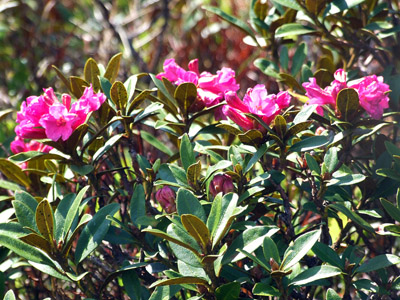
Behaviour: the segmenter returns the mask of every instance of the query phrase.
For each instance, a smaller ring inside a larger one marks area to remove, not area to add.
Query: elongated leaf
[[[296,124],[290,127],[286,133],[284,137],[284,140],[287,140],[299,133],[305,130],[310,127],[312,123],[311,121],[306,121],[308,122],[304,122]]]
[[[325,265],[321,265],[323,266],[318,266],[310,268],[302,272],[294,278],[291,280],[290,285],[301,286],[307,285],[313,282],[321,279],[333,277],[341,274],[342,271],[339,268],[331,266]]]
[[[8,179],[26,187],[30,186],[31,182],[28,176],[23,172],[19,166],[5,158],[0,158],[0,172],[4,174]]]
[[[307,56],[307,47],[305,43],[303,41],[297,48],[292,60],[291,74],[294,76],[296,76],[299,72],[301,69]]]
[[[312,157],[309,153],[305,153],[305,156],[308,167],[310,170],[316,172],[316,174],[321,175],[321,169],[319,165],[313,156]]]
[[[119,110],[125,111],[125,108],[128,100],[128,96],[127,91],[125,87],[122,82],[119,81],[115,81],[112,85],[110,91],[111,100],[112,100]]]
[[[358,94],[356,90],[352,88],[345,88],[340,91],[337,96],[336,103],[337,108],[341,115],[341,118],[346,121],[351,121],[354,117],[359,107],[359,98]]]
[[[9,157],[9,161],[10,160],[16,163],[20,163],[30,161],[42,160],[49,159],[65,160],[65,157],[58,154],[52,153],[45,153],[37,151],[29,151],[27,152],[21,152],[15,155]]]
[[[341,204],[330,204],[329,207],[334,209],[342,213],[348,217],[350,219],[362,227],[366,230],[370,232],[374,232],[374,230],[372,226],[356,213],[348,209],[348,208]]]
[[[157,229],[144,229],[143,232],[147,232],[151,234],[159,237],[168,241],[176,244],[189,250],[195,254],[197,256],[199,256],[199,252],[194,248],[190,245],[168,234],[164,232]]]
[[[33,261],[29,261],[30,266],[31,265],[39,271],[52,276],[53,277],[69,282],[73,281],[70,278],[62,274],[56,269],[50,266],[45,264],[39,263]]]
[[[71,234],[71,232],[70,232],[67,237],[67,241],[64,246],[62,252],[62,254],[65,256],[63,257],[68,257],[69,252],[71,249],[74,241],[80,231],[92,218],[93,217],[89,214],[84,214],[80,220],[78,224]]]
[[[223,160],[221,161],[220,161],[216,164],[212,166],[207,169],[206,174],[203,180],[204,183],[216,172],[220,170],[225,169],[231,166],[232,164],[232,162],[231,161]]]
[[[155,137],[150,133],[142,130],[141,132],[140,130],[141,137],[147,142],[162,152],[166,153],[167,155],[172,156],[174,153],[172,149],[163,143],[158,139]]]
[[[375,257],[365,262],[358,268],[356,270],[357,273],[361,273],[375,271],[384,268],[388,267],[388,266],[400,264],[400,257],[396,255],[390,254],[383,254]]]
[[[176,100],[169,92],[161,80],[158,79],[154,74],[150,74],[150,76],[152,80],[158,89],[168,100],[173,106],[178,107],[178,104]]]
[[[269,262],[271,257],[272,258],[279,264],[280,264],[280,257],[278,249],[274,241],[267,235],[266,237],[265,235],[263,242],[262,247],[265,260],[268,262]]]
[[[250,28],[246,23],[239,19],[226,13],[220,9],[216,7],[208,6],[203,7],[203,8],[210,12],[211,12],[219,16],[225,20],[243,31],[253,38],[253,39],[257,44],[257,40],[254,35],[254,34]]]
[[[333,178],[328,182],[327,186],[336,185],[340,186],[344,186],[356,184],[361,182],[365,180],[367,176],[360,174],[347,174],[338,172],[334,172],[336,173],[333,173]]]
[[[177,211],[180,217],[184,214],[190,214],[195,216],[202,220],[205,224],[206,220],[206,216],[203,208],[199,201],[194,195],[194,194],[187,190],[182,188],[178,190],[176,201]]]
[[[252,157],[249,161],[245,168],[243,172],[245,174],[252,169],[256,162],[257,163],[260,159],[266,152],[268,150],[268,146],[265,144],[263,144]]]
[[[21,225],[29,228],[33,230],[37,231],[37,228],[35,220],[35,211],[32,210],[28,205],[23,202],[18,200],[15,200],[11,202],[15,210],[15,213],[17,217],[18,221]]]
[[[301,6],[294,0],[273,0],[273,2],[277,3],[283,6],[291,8],[295,10],[300,11],[302,10]]]
[[[85,79],[87,82],[92,83],[93,89],[96,92],[98,92],[100,88],[100,80],[99,82],[100,71],[96,61],[92,58],[89,58],[86,63],[84,69],[84,75]]]
[[[82,96],[86,86],[87,88],[89,85],[86,81],[79,77],[74,76],[70,76],[70,82],[71,90],[74,95],[76,98],[80,98]]]
[[[196,277],[177,277],[179,278],[166,279],[157,281],[150,285],[149,288],[150,288],[167,285],[186,284],[193,284],[208,285],[208,282],[204,279]]]
[[[56,71],[57,75],[68,89],[70,92],[71,90],[71,88],[69,80],[65,77],[63,73],[54,65],[52,65],[52,68]]]
[[[286,23],[288,24],[284,24],[277,29],[275,33],[275,37],[280,38],[280,37],[293,36],[297,36],[312,33],[317,31],[314,28],[297,23]]]
[[[120,66],[120,62],[122,57],[122,53],[118,53],[111,58],[106,68],[106,70],[104,76],[106,78],[112,83],[114,82],[118,74]]]
[[[52,248],[50,242],[41,236],[35,233],[31,233],[27,235],[20,238],[20,240],[26,243],[42,250],[48,254],[51,254],[52,250]]]
[[[75,253],[75,263],[77,264],[87,257],[90,253],[94,251],[102,241],[108,230],[110,223],[110,221],[105,217],[109,216],[113,216],[119,209],[119,203],[112,203],[102,208],[94,215],[92,220],[86,225],[81,234],[78,240]]]
[[[319,238],[321,233],[320,230],[316,230],[309,232],[302,235],[294,241],[293,245],[288,248],[285,252],[281,268],[284,270],[287,270],[298,262],[306,255],[308,251],[312,249],[312,248]]]
[[[324,162],[328,172],[331,173],[334,171],[339,161],[337,152],[338,152],[336,147],[332,147],[330,148],[329,148],[324,157]]]
[[[314,136],[306,138],[305,139],[296,143],[290,147],[289,151],[292,152],[303,152],[311,150],[322,147],[329,144],[330,142],[330,138],[326,136]]]
[[[225,284],[218,287],[215,292],[216,298],[218,300],[227,300],[238,299],[240,292],[240,283],[238,282],[231,282],[226,284]]]
[[[38,204],[35,215],[36,220],[36,224],[40,233],[42,234],[47,241],[52,242],[54,238],[54,225],[53,212],[51,207],[50,204],[47,199],[44,199]]]
[[[263,245],[264,239],[271,236],[280,229],[275,226],[258,226],[247,229],[235,239],[229,247],[224,256],[222,260],[222,264],[227,264],[225,263],[234,262],[243,259],[245,256],[242,254],[237,253],[236,249],[244,250],[250,253],[254,251],[262,245]]]
[[[326,296],[326,300],[342,300],[342,297],[341,297],[331,288],[330,287],[327,291]]]
[[[183,111],[186,115],[189,108],[194,102],[197,98],[197,90],[196,86],[192,83],[190,82],[186,82],[188,83],[183,83],[181,84],[176,88],[174,96],[178,103],[182,111]]]
[[[202,247],[206,252],[207,247],[210,243],[210,234],[208,229],[202,220],[201,220],[197,217],[193,215],[187,214],[182,214],[181,217],[182,224],[190,235],[200,244],[198,245],[202,245]]]
[[[271,272],[271,269],[259,259],[255,256],[248,252],[242,249],[237,249],[237,251],[241,253],[244,256],[242,257],[247,257],[249,258],[262,267],[269,273]]]
[[[56,215],[61,216],[59,215],[64,215],[66,210],[66,215],[63,226],[62,234],[60,238],[64,238],[66,237],[79,210],[79,207],[85,194],[90,187],[91,186],[86,186],[80,190],[77,196],[73,198],[72,197],[60,202],[59,207],[60,207],[60,212],[58,214],[56,211]],[[60,227],[62,222],[61,220],[60,225]],[[60,206],[62,204],[61,208]],[[58,207],[57,210],[58,212]]]
[[[146,212],[145,203],[146,199],[144,190],[143,185],[139,184],[137,184],[133,192],[130,203],[130,215],[133,225],[134,223],[137,227],[138,226],[137,219],[143,216],[145,216]]]
[[[17,191],[15,194],[15,200],[21,201],[22,202],[28,206],[33,212],[35,212],[38,204],[38,202],[33,196],[26,192],[22,191]]]
[[[272,62],[264,58],[257,58],[253,63],[256,67],[260,69],[263,73],[267,75],[275,78],[280,79],[278,66]]]
[[[380,199],[382,205],[388,214],[395,220],[399,222],[400,222],[400,209],[388,201],[384,199]]]
[[[93,156],[93,161],[95,162],[98,160],[110,149],[123,137],[123,134],[119,134],[112,137],[107,141],[103,147],[99,148]]]
[[[293,121],[294,124],[298,124],[304,122],[306,122],[310,117],[317,107],[318,105],[316,104],[311,105],[303,106],[301,110],[295,117]]]
[[[278,289],[269,284],[259,282],[254,285],[253,291],[252,291],[254,295],[261,296],[265,296],[280,297],[281,294],[280,293]]]
[[[332,248],[325,244],[318,242],[313,246],[312,251],[324,262],[326,262],[343,270],[344,268],[344,261],[341,260],[339,256]]]
[[[191,183],[195,185],[193,186],[197,186],[199,181],[200,181],[201,171],[201,161],[198,161],[197,163],[190,165],[187,171],[187,176],[189,183]]]
[[[181,140],[180,149],[180,155],[183,166],[187,173],[187,171],[190,165],[196,163],[195,154],[193,150],[194,149],[191,143],[187,134],[184,134]]]

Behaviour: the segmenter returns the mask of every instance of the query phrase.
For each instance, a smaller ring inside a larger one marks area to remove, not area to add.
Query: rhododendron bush
[[[167,55],[156,71],[128,75],[120,70],[124,63],[123,52],[113,55],[105,66],[90,57],[84,64],[82,74],[68,74],[53,66],[60,84],[42,87],[42,92],[22,99],[19,108],[0,111],[0,120],[14,123],[15,134],[1,147],[11,152],[0,159],[0,279],[6,288],[0,292],[7,299],[287,299],[400,299],[400,226],[400,151],[398,137],[400,84],[398,51],[399,27],[398,3],[387,1],[268,1],[254,0],[249,3],[249,19],[242,20],[215,6],[198,7],[199,12],[208,13],[222,27],[228,23],[246,36],[238,44],[252,49],[241,69],[230,65],[228,56],[221,66],[211,65],[191,55],[183,58],[173,52]]]

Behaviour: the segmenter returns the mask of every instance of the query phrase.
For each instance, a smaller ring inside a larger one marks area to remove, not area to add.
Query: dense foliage
[[[234,2],[233,8],[170,1],[154,1],[146,7],[153,13],[147,31],[158,30],[153,47],[143,44],[139,51],[111,8],[133,8],[123,1],[108,4],[94,0],[103,24],[129,55],[114,54],[105,66],[92,58],[82,61],[83,70],[73,72],[51,55],[46,62],[57,60],[51,73],[59,80],[52,87],[43,86],[40,79],[29,85],[34,95],[23,99],[18,109],[11,108],[0,111],[2,147],[5,154],[0,160],[0,279],[7,288],[0,292],[8,299],[238,299],[398,299],[400,295],[399,243],[400,227],[400,154],[398,131],[400,89],[399,58],[400,18],[397,1],[363,0],[322,1],[306,0],[254,0],[247,4]],[[184,26],[175,17],[172,28],[186,27],[186,36],[178,37],[190,46],[158,64],[166,49],[179,41],[175,35],[168,47],[163,40],[171,15],[180,17],[187,9]],[[38,75],[38,70],[22,72],[22,82],[13,76],[25,66],[8,64],[9,71],[0,74],[6,82],[10,97],[25,95],[21,85]],[[50,23],[82,18],[68,13],[68,0],[56,4],[45,4]],[[33,11],[41,8],[28,1],[24,4],[10,2],[3,8],[6,12],[22,5]],[[210,45],[203,49],[189,42],[198,31]],[[34,46],[24,65],[33,65],[40,50]],[[233,17],[237,5],[249,12],[248,16]],[[75,32],[70,38],[79,44],[86,39]],[[0,56],[9,55],[9,44],[5,43]],[[1,31],[6,40],[12,36],[12,29]],[[15,138],[9,136],[9,123],[15,128]],[[231,53],[225,43],[242,49]],[[68,57],[80,62],[82,58],[75,53]],[[124,60],[136,62],[133,71]],[[205,27],[205,16],[215,23]],[[143,22],[144,13],[135,19]],[[228,54],[239,53],[233,60]]]

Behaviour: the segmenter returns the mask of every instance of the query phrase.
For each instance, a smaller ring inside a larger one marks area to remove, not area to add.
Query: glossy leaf
[[[313,246],[312,251],[324,262],[326,262],[343,270],[344,268],[344,261],[341,260],[339,256],[332,248],[325,244],[318,242]]]
[[[15,210],[15,213],[17,217],[19,224],[20,224],[33,230],[37,231],[37,228],[35,218],[35,211],[32,210],[28,205],[23,202],[18,200],[15,200],[11,202]]]
[[[296,36],[317,32],[314,28],[297,23],[287,23],[289,24],[284,24],[277,29],[275,33],[275,37],[278,38],[290,36]]]
[[[253,63],[256,67],[260,69],[263,73],[267,75],[275,78],[280,79],[279,72],[279,68],[272,62],[264,58],[257,58]]]
[[[357,273],[361,273],[374,271],[394,265],[400,264],[400,257],[396,255],[390,254],[383,254],[375,257],[360,265],[356,270]]]
[[[321,265],[323,266],[318,266],[310,268],[302,272],[294,278],[291,280],[290,285],[301,286],[303,286],[308,285],[314,281],[320,280],[321,279],[333,277],[341,274],[342,271],[339,268],[331,266],[325,265]]]
[[[329,207],[334,209],[342,213],[348,217],[350,219],[362,227],[366,230],[370,232],[374,232],[374,230],[372,226],[355,212],[354,212],[350,210],[345,206],[341,204],[337,203],[338,204],[330,204]]]
[[[197,98],[197,90],[196,86],[192,83],[190,82],[186,82],[188,83],[183,83],[181,84],[176,88],[174,96],[177,101],[179,106],[181,109],[183,113],[187,114],[189,108],[194,102]]]
[[[208,285],[208,282],[205,280],[201,278],[195,277],[177,277],[179,278],[166,279],[160,280],[155,282],[148,287],[150,288],[167,285],[186,284],[193,284]]]
[[[305,157],[308,167],[312,172],[313,170],[316,174],[321,175],[321,170],[320,166],[315,159],[315,158],[308,153],[305,153]]]
[[[327,291],[326,296],[326,300],[342,300],[342,297],[337,294],[336,291],[335,291],[331,288],[330,287]]]
[[[292,145],[289,149],[290,152],[303,152],[311,150],[322,147],[330,143],[330,138],[326,136],[312,136],[298,142]]]
[[[288,7],[295,10],[299,11],[302,10],[301,6],[294,0],[274,0],[272,1],[283,6]]]
[[[303,41],[297,48],[292,60],[291,74],[294,76],[296,76],[299,72],[301,69],[303,65],[307,55],[307,48],[305,43]]]
[[[193,150],[193,147],[187,134],[184,134],[182,137],[180,147],[180,155],[183,167],[187,173],[187,169],[188,171],[189,166],[195,163],[196,163],[195,154]]]
[[[30,186],[31,182],[28,176],[23,172],[19,166],[5,158],[0,158],[0,172],[4,174],[8,179],[26,187]]]
[[[265,260],[268,262],[269,262],[271,257],[272,258],[279,264],[280,264],[280,257],[279,252],[277,246],[273,240],[272,240],[269,235],[265,236],[263,242],[262,247]]]
[[[126,89],[122,82],[118,81],[115,81],[112,85],[110,91],[111,100],[112,100],[117,107],[119,109],[124,111],[127,104],[128,98],[127,90]]]
[[[206,216],[203,208],[199,201],[192,192],[182,188],[178,190],[176,201],[176,202],[177,211],[180,217],[184,214],[190,214],[195,216],[202,220],[204,222],[206,222]]]
[[[188,181],[196,186],[200,180],[201,174],[201,161],[198,161],[198,162],[191,165],[189,167],[187,171],[187,175]]]
[[[400,209],[388,201],[384,199],[380,199],[382,205],[388,214],[395,220],[399,222],[400,222]]]
[[[303,106],[301,110],[297,113],[293,121],[293,124],[297,124],[305,122],[308,120],[317,107],[319,105],[314,104],[312,105]]]
[[[339,162],[338,157],[337,151],[338,152],[336,147],[333,147],[329,148],[324,157],[324,163],[327,168],[327,171],[332,174]]]
[[[268,284],[260,282],[254,285],[253,291],[252,291],[254,295],[261,296],[265,296],[280,297],[281,294],[278,289],[269,284]]]
[[[293,245],[288,248],[287,249],[282,260],[282,264],[281,268],[284,270],[287,270],[293,266],[302,259],[318,240],[321,234],[320,230],[313,230],[315,231],[308,232],[302,235],[293,242]]]
[[[217,300],[227,300],[238,299],[240,292],[240,283],[238,282],[229,282],[231,283],[224,284],[220,286],[216,289],[215,294]]]
[[[109,216],[113,216],[119,209],[119,203],[112,203],[102,208],[93,216],[93,219],[86,225],[81,234],[78,240],[75,252],[75,263],[78,264],[99,246],[107,232],[110,224],[110,221],[105,217]]]
[[[27,235],[20,238],[20,240],[30,245],[40,249],[47,253],[47,254],[51,254],[52,250],[52,246],[51,246],[50,242],[41,236],[35,233],[31,233]]]
[[[98,149],[94,155],[93,156],[93,161],[95,162],[97,161],[109,150],[123,137],[123,134],[119,134],[110,138],[105,144],[105,145]]]
[[[137,184],[134,189],[131,199],[130,204],[130,216],[131,220],[134,225],[138,226],[137,219],[141,217],[146,215],[146,197],[144,189],[142,184]]]
[[[70,76],[70,82],[71,90],[74,96],[79,99],[82,96],[85,89],[85,87],[89,87],[89,83],[82,79],[82,78],[74,76]]]

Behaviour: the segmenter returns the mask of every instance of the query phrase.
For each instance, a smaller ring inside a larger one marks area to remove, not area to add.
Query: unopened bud
[[[209,190],[211,194],[215,197],[218,193],[223,192],[221,193],[226,194],[234,191],[234,187],[231,176],[230,176],[226,174],[216,174],[210,184]]]
[[[317,128],[315,132],[316,135],[322,135],[323,132],[327,130],[327,129],[321,126]]]
[[[271,270],[274,271],[279,270],[279,266],[278,263],[274,260],[275,259],[271,257],[269,262],[271,267]]]
[[[176,197],[175,193],[170,187],[166,186],[163,187],[156,192],[156,199],[167,213],[171,213],[176,211],[176,206],[175,201]]]

